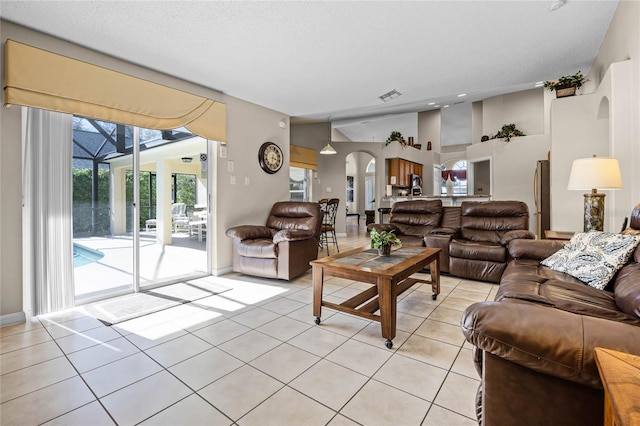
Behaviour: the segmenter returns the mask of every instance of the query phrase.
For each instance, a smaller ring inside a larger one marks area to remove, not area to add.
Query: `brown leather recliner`
[[[278,202],[273,205],[265,226],[245,225],[229,228],[225,234],[233,239],[233,271],[249,275],[287,280],[293,279],[310,269],[310,261],[317,259],[320,231],[322,220],[322,215],[319,203],[303,202]]]
[[[480,202],[466,201],[461,204],[460,237],[452,239],[449,245],[449,269],[451,274],[461,277],[498,283],[510,259],[506,245],[512,240],[518,238],[532,239],[536,237],[528,230],[529,220],[528,206],[523,202],[517,201],[498,201]]]
[[[367,231],[374,229],[379,232],[384,231],[393,231],[401,241],[403,246],[424,246],[424,236],[440,226],[443,209],[441,200],[413,200],[394,203],[391,209],[389,223],[381,224],[371,224],[367,226]]]

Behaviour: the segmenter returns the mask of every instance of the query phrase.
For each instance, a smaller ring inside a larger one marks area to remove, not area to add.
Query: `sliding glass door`
[[[208,215],[208,199],[207,141],[183,130],[157,131],[74,117],[73,199],[74,253],[74,276],[77,303],[98,299],[200,275],[208,273],[206,234]]]
[[[74,116],[73,135],[73,233],[75,301],[91,300],[109,295],[125,293],[133,291],[134,277],[134,249],[131,228],[131,219],[133,215],[133,200],[124,197],[127,178],[126,170],[133,170],[133,133],[131,127]]]
[[[174,143],[162,149],[140,151],[140,158],[140,274],[140,288],[147,287],[166,282],[171,282],[196,275],[205,275],[207,271],[208,170],[207,165],[207,141],[199,137],[189,137]]]

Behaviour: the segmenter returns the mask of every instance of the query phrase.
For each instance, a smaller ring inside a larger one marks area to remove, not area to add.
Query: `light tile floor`
[[[398,303],[398,329],[392,350],[385,348],[379,324],[324,308],[322,324],[315,326],[311,310],[311,272],[289,283],[233,274],[225,276],[225,285],[232,284],[233,289],[222,294],[108,327],[84,314],[81,308],[32,319],[26,323],[0,328],[0,421],[2,425],[137,425],[475,425],[475,395],[479,380],[471,361],[470,345],[466,344],[458,323],[464,308],[475,301],[492,300],[498,286],[442,275],[442,292],[436,301],[431,300],[431,287],[419,284],[405,292]],[[363,284],[332,277],[324,288],[327,300],[343,301]],[[366,236],[339,240],[341,250],[367,244]]]

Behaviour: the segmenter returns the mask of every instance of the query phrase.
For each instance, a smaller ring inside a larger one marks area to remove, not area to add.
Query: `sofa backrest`
[[[626,313],[634,316],[640,318],[640,244],[636,248],[629,261],[616,275],[614,283],[614,293],[616,303],[620,309]],[[629,227],[622,232],[623,234],[640,235],[640,203],[632,210]]]
[[[322,215],[319,203],[309,202],[288,202],[278,202],[273,205],[266,224],[267,227],[279,230],[286,229],[292,229],[309,230],[314,231],[319,237],[322,221]]]
[[[516,230],[528,230],[529,220],[528,207],[526,203],[518,201],[492,201],[486,202],[466,201],[461,203],[461,237],[466,240],[500,243],[504,234],[509,231]]]
[[[412,200],[410,201],[397,202],[393,204],[390,214],[389,223],[396,225],[403,234],[410,235],[421,236],[428,232],[429,230],[439,226],[441,221],[443,208],[441,200]]]
[[[461,206],[444,206],[443,209],[442,219],[439,227],[446,228],[450,228],[455,230],[459,230],[461,226]]]
[[[622,234],[640,235],[640,203],[632,210],[629,223],[629,227],[622,231]]]
[[[390,214],[390,223],[397,224],[428,226],[439,226],[440,224],[443,209],[441,200],[410,200],[412,201],[397,202],[393,204]]]

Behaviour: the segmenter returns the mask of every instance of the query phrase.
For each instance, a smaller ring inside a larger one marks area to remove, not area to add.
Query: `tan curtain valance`
[[[8,39],[5,45],[5,105],[14,104],[84,116],[112,122],[152,129],[167,130],[184,126],[194,133],[209,139],[226,142],[226,106],[219,102],[77,60],[36,48]]]
[[[302,147],[293,145],[290,145],[290,166],[304,168],[308,169],[317,170],[317,151],[312,149]]]

